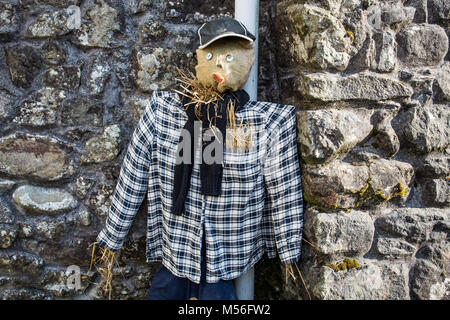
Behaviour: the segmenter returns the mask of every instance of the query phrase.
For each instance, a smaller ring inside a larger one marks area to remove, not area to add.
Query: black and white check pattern
[[[187,278],[196,283],[200,281],[201,238],[204,224],[206,235],[207,269],[206,279],[209,283],[236,278],[253,266],[266,252],[271,259],[278,254],[283,264],[297,262],[300,256],[303,221],[303,207],[301,175],[298,159],[296,137],[296,112],[293,106],[264,102],[250,101],[236,113],[236,123],[249,121],[252,125],[252,148],[243,152],[225,148],[223,160],[222,194],[218,196],[204,196],[201,191],[198,161],[194,163],[190,187],[185,205],[185,214],[181,216],[171,214],[173,182],[178,139],[187,117],[177,93],[166,91],[155,91],[134,132],[126,152],[105,225],[97,237],[99,244],[112,251],[118,251],[122,246],[136,213],[146,193],[148,197],[148,214],[146,258],[148,262],[161,261],[174,275]]]

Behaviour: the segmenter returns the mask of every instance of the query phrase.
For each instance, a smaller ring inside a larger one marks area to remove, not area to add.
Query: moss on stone
[[[319,202],[315,199],[310,196],[305,192],[303,192],[303,199],[307,202],[313,205],[319,205]]]
[[[326,205],[322,202],[316,199],[309,195],[305,192],[303,192],[303,199],[307,202],[312,205],[315,205],[321,208],[325,208],[335,210],[339,208],[340,206],[339,204],[335,203],[330,205]]]
[[[346,30],[347,35],[351,38],[352,43],[355,43],[355,37],[353,32],[349,30]]]
[[[398,191],[393,194],[389,197],[386,196],[380,191],[375,192],[375,195],[379,197],[385,201],[388,201],[395,197],[399,197],[397,196],[403,197],[409,194],[409,188],[405,187],[399,182],[396,187],[398,188]]]
[[[366,184],[359,192],[360,197],[362,197],[367,191],[370,185],[370,183],[366,183]]]
[[[361,189],[357,190],[350,189],[348,192],[354,194],[358,194],[359,197],[355,204],[355,207],[359,207],[363,203],[375,197],[382,201],[388,201],[395,197],[403,197],[409,194],[409,188],[405,187],[399,182],[397,185],[398,191],[393,194],[389,196],[384,195],[381,191],[374,191],[371,187],[371,178],[369,177],[365,185]],[[307,194],[304,191],[303,196],[306,201],[312,205],[316,205],[320,207],[335,210],[340,208],[340,204],[336,203],[329,205],[325,205],[320,201]]]
[[[371,178],[369,177],[365,185],[361,189],[357,190],[349,190],[350,193],[357,194],[360,196],[355,204],[355,207],[359,207],[361,203],[362,203],[370,199],[371,197],[368,192],[370,186]]]
[[[337,263],[325,263],[324,265],[328,267],[337,272],[341,271],[348,270],[360,267],[360,265],[358,261],[354,259],[346,258],[341,262],[336,264]]]
[[[336,203],[330,206],[330,208],[334,210],[338,209],[339,208],[339,204]]]
[[[332,269],[337,272],[340,271],[339,266],[337,264],[327,263],[324,265]]]
[[[346,258],[344,259],[344,263],[345,263],[347,268],[350,269],[356,268],[360,267],[360,265],[358,261],[354,259]]]
[[[409,194],[409,188],[405,187],[400,183],[399,182],[397,187],[399,188],[398,195],[402,197],[403,197]]]
[[[378,191],[374,193],[374,195],[386,201],[390,199],[391,198],[386,197],[381,191]]]

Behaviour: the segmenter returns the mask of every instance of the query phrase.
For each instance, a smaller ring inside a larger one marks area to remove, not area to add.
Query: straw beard
[[[212,87],[203,85],[191,71],[186,72],[177,67],[176,69],[179,74],[179,77],[174,79],[179,83],[181,90],[171,89],[175,92],[192,100],[185,105],[186,108],[194,104],[196,118],[197,117],[200,121],[202,118],[202,104],[213,104],[215,112],[214,116],[209,116],[209,128],[214,135],[217,129],[215,125],[215,119],[222,117],[218,113],[218,103],[224,99],[226,92],[222,93]],[[247,122],[244,124],[242,119],[240,123],[236,124],[235,107],[231,101],[227,104],[227,133],[227,137],[224,145],[228,148],[243,150],[248,150],[252,144],[253,130],[253,126]]]
[[[193,104],[195,109],[195,114],[199,120],[202,119],[202,104],[209,104],[211,103],[215,105],[216,114],[211,118],[220,117],[217,113],[217,106],[220,100],[223,100],[224,95],[215,89],[214,88],[203,85],[192,72],[186,72],[178,68],[175,68],[179,74],[179,78],[175,78],[182,90],[173,89],[173,91],[190,99],[191,101],[184,106],[188,107]],[[210,121],[210,127],[212,130],[212,121]]]

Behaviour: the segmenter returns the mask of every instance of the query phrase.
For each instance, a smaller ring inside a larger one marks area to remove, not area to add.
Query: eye
[[[230,54],[229,53],[226,57],[227,62],[232,62],[233,60],[233,56]]]
[[[213,56],[211,52],[208,52],[205,57],[207,60],[211,60]]]

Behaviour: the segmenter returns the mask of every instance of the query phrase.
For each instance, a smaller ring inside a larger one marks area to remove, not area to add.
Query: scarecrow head
[[[205,23],[199,28],[198,32],[200,44],[196,50],[196,54],[198,63],[195,68],[197,77],[200,83],[206,86],[212,87],[221,93],[229,90],[236,91],[242,88],[248,79],[252,65],[255,60],[255,56],[253,42],[256,38],[247,30],[243,24],[236,20],[231,18],[224,18]]]

